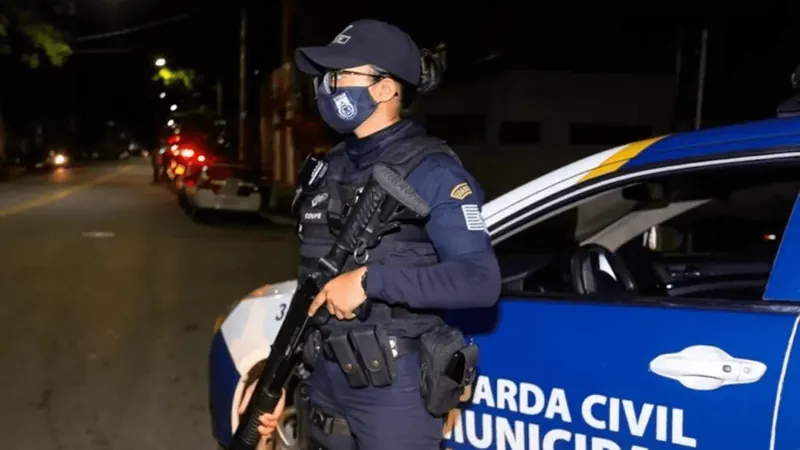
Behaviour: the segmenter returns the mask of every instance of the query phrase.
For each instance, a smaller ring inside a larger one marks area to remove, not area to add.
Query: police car
[[[495,308],[452,312],[447,319],[467,332],[481,347],[480,369],[468,400],[450,414],[444,430],[448,449],[631,450],[674,448],[740,449],[795,449],[800,447],[800,431],[792,421],[800,411],[800,349],[793,351],[800,314],[800,278],[797,266],[800,250],[800,209],[794,206],[800,192],[800,118],[782,118],[652,138],[600,152],[544,175],[486,204],[481,212],[504,272],[505,290]],[[238,423],[237,411],[247,380],[257,375],[253,368],[266,357],[297,283],[293,280],[264,286],[236,303],[217,322],[210,355],[210,401],[214,437],[224,448]],[[290,417],[283,434],[291,434]]]
[[[247,168],[241,165],[233,164],[188,164],[185,175],[179,178],[176,183],[178,190],[178,202],[182,209],[194,220],[199,220],[206,214],[213,212],[219,213],[223,212],[254,215],[258,213],[261,207],[261,195],[257,182]]]

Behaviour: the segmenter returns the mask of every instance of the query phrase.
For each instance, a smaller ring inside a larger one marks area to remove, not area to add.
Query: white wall
[[[573,145],[570,141],[570,124],[579,123],[633,125],[646,125],[652,128],[652,136],[668,132],[675,95],[674,78],[667,76],[650,76],[575,74],[560,72],[511,71],[488,78],[463,82],[446,83],[437,91],[421,98],[416,114],[424,124],[429,115],[472,114],[484,114],[485,143],[470,145],[452,145],[467,166],[479,180],[489,196],[493,197],[541,174],[582,157],[613,146],[607,143],[596,145]],[[498,139],[500,124],[505,121],[539,121],[540,139],[539,144],[517,145],[502,145]],[[625,144],[627,140],[613,144]]]

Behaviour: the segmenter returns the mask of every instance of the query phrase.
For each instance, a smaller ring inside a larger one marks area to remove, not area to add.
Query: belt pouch
[[[328,344],[336,359],[340,367],[343,371],[351,388],[360,388],[367,387],[369,384],[366,376],[361,368],[357,358],[349,343],[347,334],[334,334],[327,338]]]
[[[392,365],[393,359],[386,358],[389,348],[388,335],[384,332],[377,332],[379,329],[378,325],[370,328],[362,328],[351,330],[349,334],[350,340],[354,347],[364,370],[369,378],[373,387],[383,387],[391,385],[393,381],[393,369]],[[384,336],[384,342],[379,342],[379,335]]]

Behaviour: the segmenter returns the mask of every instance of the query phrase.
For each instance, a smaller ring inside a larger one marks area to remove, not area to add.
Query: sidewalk
[[[0,182],[13,180],[22,176],[27,172],[24,167],[16,165],[6,165],[0,164]]]
[[[260,215],[271,222],[277,225],[286,226],[292,226],[292,227],[296,225],[295,219],[291,217],[288,211],[261,211]]]
[[[279,187],[275,208],[269,209],[269,199],[270,195],[267,193],[262,200],[262,207],[260,215],[271,222],[277,225],[288,226],[296,226],[296,219],[290,214],[291,202],[294,195],[293,190],[283,187]]]

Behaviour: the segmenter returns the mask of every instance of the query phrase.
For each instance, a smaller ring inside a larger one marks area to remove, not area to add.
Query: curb
[[[289,216],[282,214],[271,212],[260,212],[259,215],[264,218],[277,225],[294,227],[296,224],[295,219]]]
[[[25,175],[26,171],[24,167],[14,165],[10,165],[6,166],[0,165],[0,182],[4,182],[11,181],[15,179],[19,178]]]

